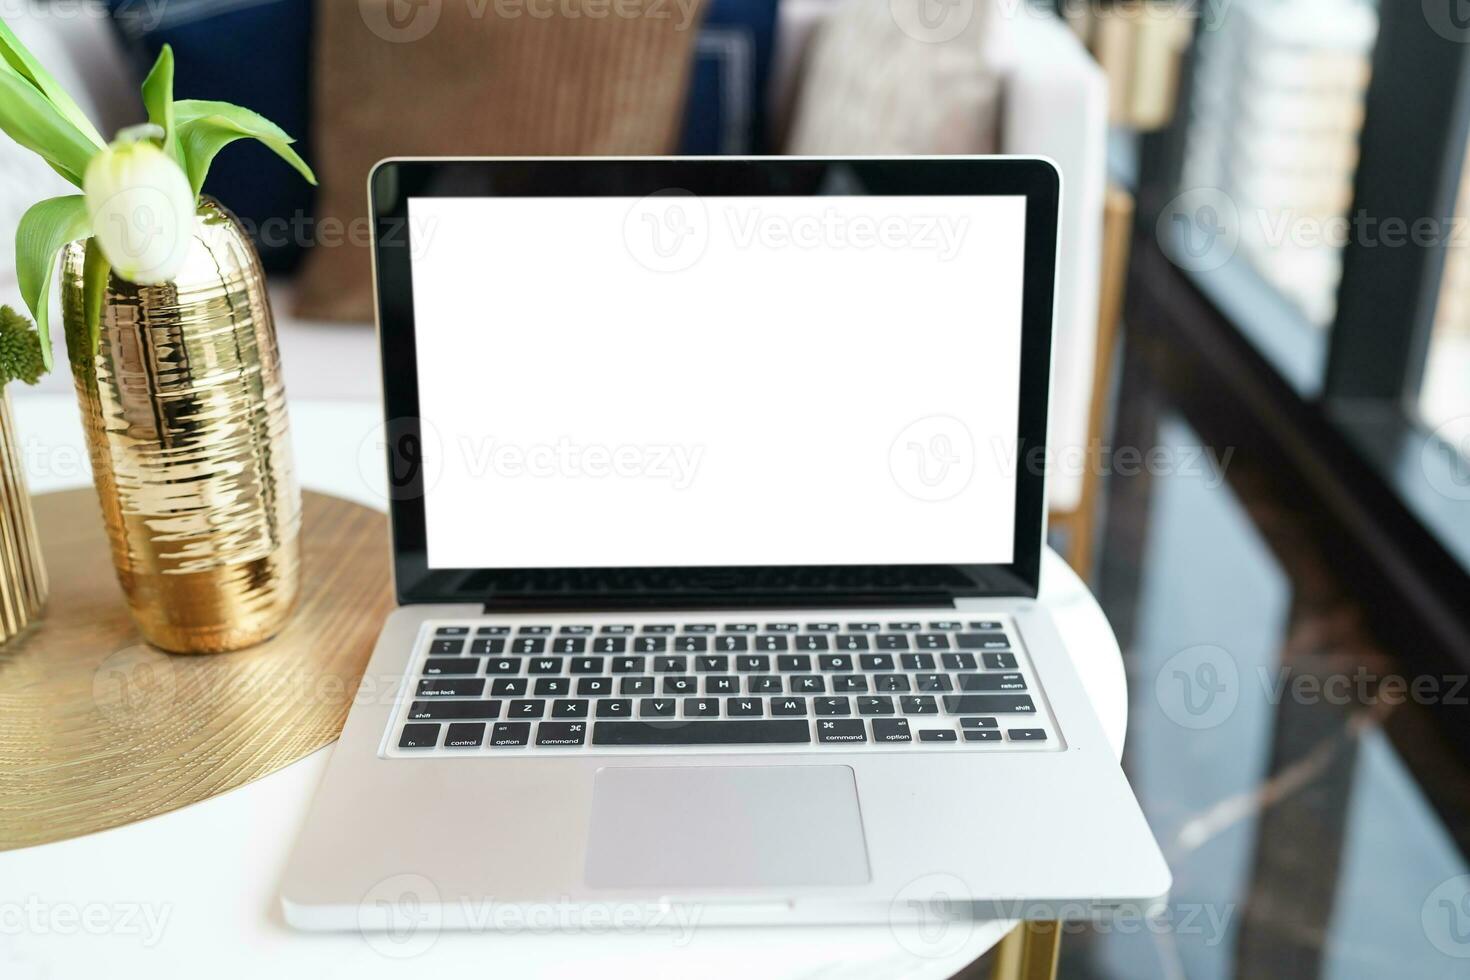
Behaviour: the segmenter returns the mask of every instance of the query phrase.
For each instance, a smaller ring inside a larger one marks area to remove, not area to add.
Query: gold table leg
[[[1055,980],[1058,966],[1061,931],[1061,923],[1052,921],[1024,921],[1004,938],[996,949],[996,956],[991,980]]]

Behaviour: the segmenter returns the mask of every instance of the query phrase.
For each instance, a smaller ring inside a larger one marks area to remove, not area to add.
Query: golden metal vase
[[[84,244],[72,243],[62,256],[63,312],[95,480],[118,577],[142,634],[156,646],[175,653],[221,653],[253,645],[275,635],[290,615],[298,594],[301,497],[294,473],[278,347],[263,274],[256,251],[233,214],[207,198],[199,208],[191,249],[179,276],[164,285],[142,286],[112,277],[103,300],[97,353],[76,350],[75,337],[85,337]]]
[[[0,645],[7,643],[26,630],[40,615],[46,601],[48,588],[45,568],[41,557],[35,522],[18,444],[13,429],[11,403],[7,392],[0,390]]]

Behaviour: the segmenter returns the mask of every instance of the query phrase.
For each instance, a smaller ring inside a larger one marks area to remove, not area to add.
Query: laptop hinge
[[[483,609],[486,614],[537,611],[592,612],[638,610],[771,609],[889,608],[955,608],[953,596],[938,593],[868,594],[842,594],[826,593],[792,594],[726,593],[609,595],[605,593],[586,594],[522,595],[492,596],[485,601]]]

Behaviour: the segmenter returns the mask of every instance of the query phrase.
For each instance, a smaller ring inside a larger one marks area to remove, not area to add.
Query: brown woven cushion
[[[308,254],[299,282],[297,314],[308,319],[365,320],[372,318],[370,255],[366,242],[366,178],[374,162],[392,155],[634,155],[667,153],[676,145],[701,0],[318,0],[313,162],[322,185],[317,199],[318,243]]]

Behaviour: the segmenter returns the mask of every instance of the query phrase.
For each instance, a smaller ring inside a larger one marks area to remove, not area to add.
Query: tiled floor
[[[1392,644],[1393,624],[1374,620],[1371,601],[1348,593],[1315,543],[1323,533],[1243,446],[1229,455],[1226,472],[1188,461],[1204,447],[1221,457],[1230,447],[1205,446],[1186,420],[1165,405],[1136,439],[1168,449],[1162,471],[1145,477],[1110,476],[1112,500],[1103,534],[1103,562],[1094,585],[1122,641],[1130,673],[1130,729],[1124,764],[1175,874],[1169,915],[1160,923],[1135,920],[1069,931],[1063,942],[1062,978],[1302,978],[1470,978],[1470,868],[1462,848],[1470,838],[1470,774],[1444,741],[1442,714],[1396,697],[1392,678],[1416,678]],[[1453,679],[1417,696],[1444,699],[1470,723],[1470,687],[1456,689]]]

